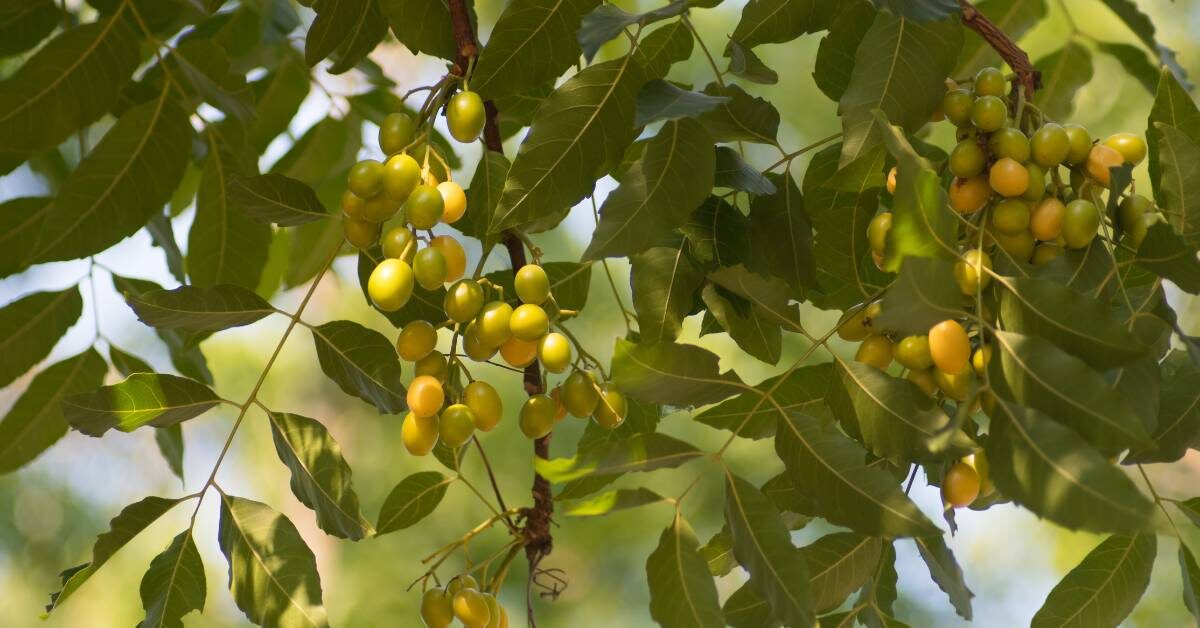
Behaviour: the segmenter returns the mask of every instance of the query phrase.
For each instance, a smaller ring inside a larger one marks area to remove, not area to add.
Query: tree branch
[[[958,0],[962,11],[964,25],[976,32],[989,44],[1014,71],[1020,84],[1024,86],[1026,98],[1031,98],[1035,90],[1041,88],[1041,73],[1034,68],[1027,53],[1023,50],[1001,29],[983,14],[969,0]]]

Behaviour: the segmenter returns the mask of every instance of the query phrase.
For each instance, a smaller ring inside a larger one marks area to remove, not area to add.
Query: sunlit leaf
[[[714,403],[741,392],[746,387],[732,371],[720,372],[717,355],[696,346],[665,342],[647,345],[636,345],[618,338],[614,352],[612,382],[624,393],[648,402],[686,407]]]
[[[575,36],[580,29],[581,18],[599,4],[598,0],[515,0],[507,5],[496,22],[486,44],[481,51],[472,76],[471,88],[487,99],[518,93],[560,75],[576,62],[581,52]]]
[[[164,427],[195,418],[220,403],[221,399],[208,387],[193,380],[178,376],[156,373],[135,373],[118,384],[102,387],[94,391],[65,397],[62,401],[63,416],[74,429],[90,436],[100,436],[110,428],[128,432],[143,426]]]
[[[359,499],[352,486],[351,470],[344,458],[340,447],[321,423],[313,419],[290,413],[269,413],[269,419],[276,452],[291,472],[291,488],[297,499],[316,512],[318,525],[329,534],[357,541],[371,534],[371,526],[363,517],[359,509]]]
[[[334,321],[312,328],[318,359],[323,372],[345,392],[375,406],[381,413],[396,414],[406,409],[406,390],[401,382],[401,369],[398,356],[392,343],[380,333],[351,321]]]
[[[698,553],[699,543],[690,525],[676,512],[674,520],[663,532],[656,548],[647,559],[646,569],[650,592],[650,615],[663,628],[719,628],[725,625],[718,601],[716,588],[705,563]]]
[[[701,457],[706,454],[689,444],[664,434],[651,433],[635,435],[627,439],[606,444],[580,452],[576,457],[548,460],[541,458],[534,458],[535,469],[539,475],[554,483],[564,483],[590,475],[619,474],[634,472],[645,472],[663,468],[673,468]]]
[[[328,213],[313,190],[304,183],[279,174],[269,174],[249,177],[234,177],[230,183],[229,201],[253,218],[263,223],[275,223],[281,226],[295,226],[329,217]]]
[[[1161,204],[1163,200],[1158,189],[1161,171],[1159,152],[1159,124],[1176,128],[1192,140],[1200,143],[1200,111],[1188,91],[1168,68],[1163,68],[1160,73],[1155,99],[1150,111],[1147,122],[1146,138],[1149,152],[1148,167],[1151,182],[1155,187],[1155,195]]]
[[[876,111],[876,121],[879,133],[888,151],[897,161],[898,176],[893,206],[893,223],[887,233],[884,266],[886,270],[897,271],[906,257],[939,258],[956,258],[956,247],[958,220],[952,213],[944,187],[930,163],[916,152],[904,134],[884,118],[881,112]]]
[[[434,511],[442,499],[448,487],[455,479],[433,471],[415,473],[407,477],[394,487],[386,499],[380,513],[377,526],[377,534],[381,535],[410,527]]]
[[[1088,49],[1079,43],[1069,42],[1057,51],[1036,61],[1034,65],[1042,74],[1042,85],[1034,97],[1034,102],[1049,118],[1061,120],[1070,118],[1076,93],[1083,86],[1091,81],[1093,74],[1092,56]]]
[[[695,420],[715,428],[728,430],[746,438],[759,439],[773,436],[776,432],[780,411],[775,404],[785,412],[799,412],[820,418],[827,414],[825,396],[830,387],[833,372],[832,363],[800,367],[793,371],[781,382],[782,375],[764,381],[756,386],[756,391],[746,391],[695,416]],[[769,390],[774,403],[769,402],[765,397]]]
[[[63,397],[97,388],[102,384],[108,368],[101,356],[92,348],[84,352],[47,367],[31,380],[0,422],[0,472],[11,472],[30,462],[66,434],[68,427],[61,410],[60,401]]]
[[[602,493],[590,498],[564,502],[560,511],[567,516],[583,517],[608,515],[613,512],[651,504],[667,502],[666,498],[651,490],[639,487],[632,489],[619,489]]]
[[[204,336],[203,332],[199,334],[168,329],[156,329],[155,332],[167,347],[173,365],[181,374],[204,383],[211,384],[213,380],[205,358],[197,345]],[[162,291],[162,286],[147,280],[131,278],[113,274],[111,278],[114,289],[128,300],[147,293]]]
[[[1135,536],[1112,535],[1096,547],[1056,585],[1032,620],[1031,628],[1082,626],[1118,625],[1128,616],[1144,593],[1149,583],[1157,548],[1155,534],[1142,534]]]
[[[863,536],[849,532],[838,532],[823,536],[812,543],[800,549],[810,573],[810,587],[814,609],[820,613],[839,607],[849,595],[863,586],[870,577],[879,559],[883,542],[877,537]]]
[[[138,624],[139,628],[164,627],[170,626],[183,627],[182,617],[193,611],[203,611],[206,594],[206,580],[202,560],[192,536],[192,530],[188,529],[178,534],[167,548],[153,559],[141,582],[140,589],[143,607],[147,613],[145,619]]]
[[[232,285],[219,285],[208,288],[185,286],[171,290],[157,290],[129,296],[128,303],[142,322],[153,327],[194,331],[216,331],[251,324],[276,311],[271,305],[256,294],[244,288]]]

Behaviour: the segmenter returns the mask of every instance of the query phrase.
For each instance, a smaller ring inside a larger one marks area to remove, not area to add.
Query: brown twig
[[[1023,50],[1000,28],[983,14],[968,0],[958,0],[962,11],[963,23],[982,37],[1001,57],[1013,70],[1021,84],[1025,87],[1026,98],[1031,98],[1035,90],[1041,88],[1041,74],[1032,64],[1027,53]]]

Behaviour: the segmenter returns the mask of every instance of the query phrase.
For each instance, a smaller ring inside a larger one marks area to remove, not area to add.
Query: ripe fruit
[[[368,249],[378,240],[381,228],[379,224],[365,220],[346,216],[343,220],[343,229],[346,240],[353,246],[360,249]]]
[[[421,179],[421,168],[415,159],[407,154],[393,155],[386,163],[383,175],[383,188],[386,195],[395,201],[402,203],[406,201],[419,183]]]
[[[892,344],[885,335],[871,335],[864,339],[856,352],[855,361],[873,366],[882,370],[887,368],[891,363],[893,356]]]
[[[1115,149],[1103,144],[1093,146],[1087,158],[1086,170],[1089,176],[1105,187],[1109,187],[1111,175],[1110,169],[1124,164],[1124,156]]]
[[[1066,207],[1059,199],[1052,197],[1043,200],[1035,206],[1030,216],[1029,229],[1037,240],[1051,241],[1058,237],[1062,230]]]
[[[984,132],[992,132],[1002,128],[1007,117],[1007,107],[1001,98],[991,95],[985,95],[976,99],[971,108],[971,119],[976,128]]]
[[[406,398],[410,411],[419,417],[428,417],[436,415],[444,403],[444,392],[440,381],[428,375],[421,375],[414,378],[409,387]]]
[[[886,236],[892,225],[893,220],[893,216],[891,212],[882,212],[873,217],[869,224],[867,232],[869,242],[872,252],[882,256],[885,252],[886,242]]]
[[[923,370],[928,369],[933,365],[932,356],[930,352],[928,336],[909,336],[902,338],[894,347],[894,359],[906,368],[914,370]]]
[[[410,454],[417,456],[424,456],[431,452],[438,440],[439,434],[438,420],[436,416],[418,417],[414,412],[408,412],[403,420],[401,434],[403,445]]]
[[[1044,265],[1052,261],[1061,255],[1063,251],[1062,247],[1048,242],[1044,242],[1036,245],[1030,261],[1037,266]]]
[[[991,277],[987,272],[991,270],[992,266],[991,260],[987,253],[979,249],[972,249],[965,252],[961,258],[954,264],[954,275],[961,292],[965,295],[973,297],[990,283]]]
[[[971,375],[970,369],[965,368],[960,372],[956,374],[952,374],[945,372],[935,367],[931,372],[934,382],[946,397],[960,402],[966,399],[970,391]]]
[[[476,332],[481,342],[489,346],[498,347],[511,337],[510,322],[513,309],[509,304],[501,301],[493,301],[484,305],[475,321],[477,327]]]
[[[601,389],[599,399],[592,418],[602,427],[609,429],[614,429],[624,422],[627,412],[627,401],[622,393],[608,385],[603,385]]]
[[[1104,140],[1103,145],[1107,146],[1116,150],[1122,155],[1125,162],[1135,166],[1141,162],[1147,155],[1147,146],[1143,138],[1133,133],[1124,132],[1112,135]]]
[[[446,408],[441,413],[439,421],[439,434],[442,441],[451,448],[457,448],[469,441],[473,434],[476,426],[475,416],[473,412],[468,406],[461,404],[453,404]]]
[[[467,201],[464,190],[459,184],[452,181],[447,181],[438,184],[436,186],[443,199],[444,210],[442,220],[448,224],[454,223],[464,215],[467,205]]]
[[[349,190],[362,199],[367,199],[375,196],[382,191],[384,167],[382,163],[374,160],[364,160],[355,164],[351,169],[348,175],[347,186]]]
[[[1086,160],[1092,147],[1092,141],[1088,132],[1083,126],[1076,124],[1066,124],[1061,126],[1068,136],[1069,144],[1069,148],[1067,156],[1065,160],[1068,164],[1075,165],[1081,163]]]
[[[550,284],[548,276],[541,266],[534,264],[526,264],[516,272],[514,279],[514,286],[517,294],[522,303],[540,305],[548,299],[550,294]]]
[[[467,589],[478,589],[478,584],[475,578],[469,574],[463,574],[452,579],[446,587],[448,595],[452,597],[462,590]]]
[[[571,348],[570,343],[566,336],[557,332],[551,332],[542,337],[538,345],[538,358],[547,371],[554,373],[562,373],[571,363]]]
[[[562,400],[562,390],[561,386],[557,386],[551,391],[550,396],[555,403],[555,412],[554,421],[556,424],[564,419],[567,413]]]
[[[913,369],[906,374],[906,379],[913,383],[927,395],[933,397],[936,393],[938,388],[930,369],[920,370]]]
[[[1062,126],[1055,123],[1047,123],[1035,132],[1030,142],[1031,154],[1033,161],[1043,168],[1052,168],[1061,164],[1067,157],[1070,151],[1071,143],[1069,136]]]
[[[567,411],[574,416],[581,418],[589,416],[594,413],[600,397],[595,381],[591,374],[585,371],[576,370],[569,376],[562,385],[563,394],[562,402]]]
[[[1029,205],[1023,200],[1010,198],[999,203],[991,210],[990,221],[995,230],[1006,235],[1015,235],[1029,228],[1031,217]]]
[[[470,359],[479,362],[484,362],[489,360],[496,354],[498,347],[495,345],[487,345],[480,340],[477,333],[477,324],[473,321],[467,325],[462,337],[463,342],[462,344],[463,350]]]
[[[1003,96],[1006,90],[1006,82],[1003,74],[998,68],[992,67],[984,67],[978,71],[974,79],[974,90],[977,95],[982,96]]]
[[[489,613],[489,620],[485,628],[498,628],[501,620],[501,615],[500,606],[494,596],[484,591],[482,595],[487,605]]]
[[[384,311],[396,311],[405,305],[411,296],[414,282],[413,271],[405,262],[395,259],[385,259],[378,264],[372,272],[368,280],[368,294],[375,306]]]
[[[540,394],[529,397],[523,405],[520,411],[519,419],[521,431],[530,439],[537,439],[549,434],[553,427],[555,415],[557,411],[557,405],[548,395]]]
[[[897,185],[898,171],[897,167],[893,166],[889,171],[885,185],[889,194],[895,194]]]
[[[960,324],[952,319],[947,319],[933,326],[930,330],[928,336],[931,354],[934,364],[942,371],[948,373],[959,373],[966,367],[970,354],[970,346],[966,332]]]
[[[837,334],[841,339],[853,342],[860,341],[870,335],[871,331],[864,323],[867,308],[863,307],[858,309],[854,314],[844,320],[838,327]]]
[[[435,348],[437,340],[437,331],[432,324],[424,320],[414,320],[404,326],[397,337],[396,345],[399,356],[406,361],[415,362],[429,355]]]
[[[486,628],[489,621],[490,615],[487,604],[481,593],[473,588],[463,588],[454,595],[453,604],[455,616],[463,623],[466,628]]]
[[[389,230],[383,237],[381,243],[384,255],[389,258],[400,259],[411,264],[415,257],[417,246],[416,238],[410,230],[404,227],[396,227]]]
[[[464,143],[471,142],[478,138],[484,127],[485,119],[484,103],[478,93],[467,91],[462,91],[453,96],[447,106],[447,123],[452,136],[457,140]]]
[[[468,279],[464,279],[456,282],[450,286],[444,299],[444,310],[451,319],[459,323],[465,323],[474,318],[480,311],[483,305],[484,297],[483,291],[478,282]]]
[[[453,596],[444,589],[439,587],[435,587],[425,591],[422,595],[420,615],[427,628],[447,628],[455,618],[453,607]]]
[[[426,290],[433,290],[443,285],[447,279],[448,265],[444,255],[437,247],[425,247],[417,252],[414,258],[413,269],[417,282]]]
[[[1003,158],[1009,158],[1022,163],[1029,159],[1031,149],[1029,139],[1019,129],[1012,127],[1004,127],[993,133],[989,139],[989,147],[994,157],[998,159]]]
[[[503,359],[510,365],[514,367],[522,368],[530,364],[536,359],[538,343],[535,341],[526,341],[513,337],[504,342],[500,347],[500,353]]]
[[[972,136],[958,143],[951,152],[949,158],[949,169],[956,177],[967,178],[982,174],[986,165],[986,155]]]
[[[501,421],[503,414],[503,406],[502,401],[495,388],[486,382],[480,380],[476,380],[467,385],[463,391],[463,403],[474,413],[475,427],[483,431],[490,431]]]
[[[444,204],[441,194],[436,187],[425,184],[415,186],[405,204],[406,217],[408,221],[415,229],[432,229],[442,218],[444,210]]]
[[[980,480],[980,489],[979,494],[986,497],[992,493],[996,489],[990,478],[990,464],[988,459],[984,450],[979,450],[964,460],[975,469]]]
[[[1066,206],[1064,215],[1062,233],[1066,248],[1079,249],[1087,247],[1098,232],[1101,218],[1098,208],[1091,202],[1086,200],[1074,200]]]
[[[1030,180],[1028,170],[1020,163],[1010,158],[1002,158],[993,164],[989,172],[989,183],[996,192],[1006,197],[1015,197],[1023,195],[1027,191]]]
[[[953,208],[961,214],[970,214],[978,211],[983,208],[991,197],[992,190],[987,177],[981,175],[976,177],[966,178],[957,178],[952,181],[949,191],[949,199]]]
[[[549,320],[547,314],[540,306],[529,303],[525,303],[514,310],[510,318],[510,330],[516,339],[528,342],[537,341],[549,331]]]
[[[983,376],[992,355],[992,349],[990,344],[982,344],[973,353],[971,361],[972,367],[977,375]]]
[[[425,357],[417,361],[414,366],[414,372],[415,376],[430,376],[440,381],[447,375],[448,363],[444,355],[435,350]]]
[[[975,469],[960,461],[951,465],[942,480],[942,497],[944,501],[954,508],[960,508],[968,505],[975,500],[979,493],[980,487],[980,479]]]
[[[412,118],[404,112],[396,112],[386,116],[379,126],[378,138],[380,149],[386,154],[391,155],[401,152],[413,139],[416,127]]]
[[[398,212],[400,203],[392,199],[385,194],[382,193],[365,200],[360,213],[363,219],[378,223],[382,223],[388,220]]]
[[[439,250],[445,259],[446,269],[445,282],[455,282],[464,275],[466,267],[466,254],[461,244],[453,237],[446,235],[441,235],[430,239],[429,247]]]
[[[1028,231],[1023,231],[1013,236],[995,232],[990,233],[996,244],[1015,260],[1024,262],[1030,259],[1034,250],[1036,243],[1032,234]]]

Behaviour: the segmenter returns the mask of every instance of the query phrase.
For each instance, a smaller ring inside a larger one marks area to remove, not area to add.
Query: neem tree
[[[63,603],[119,549],[169,509],[220,500],[220,538],[235,601],[251,621],[268,627],[327,624],[315,559],[289,520],[263,503],[226,493],[214,480],[238,428],[249,415],[264,415],[295,494],[329,535],[362,542],[418,524],[453,486],[472,491],[494,514],[424,560],[417,588],[426,625],[507,626],[511,615],[495,601],[514,558],[529,561],[526,618],[534,625],[536,588],[554,589],[555,572],[539,566],[552,549],[551,520],[666,502],[675,508],[646,564],[651,616],[663,626],[895,625],[895,542],[913,542],[957,613],[970,619],[972,595],[939,527],[906,496],[919,469],[941,491],[950,530],[955,508],[1014,503],[1058,525],[1110,535],[1052,591],[1034,625],[1115,625],[1130,613],[1148,584],[1159,534],[1179,534],[1180,514],[1200,524],[1200,499],[1179,501],[1158,494],[1141,465],[1177,461],[1200,435],[1200,349],[1180,330],[1163,285],[1200,293],[1200,115],[1180,69],[1131,0],[1104,0],[1145,46],[1073,40],[1035,65],[1012,41],[1045,15],[1044,2],[750,0],[720,51],[699,40],[688,16],[720,0],[677,0],[641,15],[595,0],[511,0],[482,44],[467,0],[317,0],[308,31],[286,0],[94,0],[72,12],[52,0],[0,2],[0,53],[25,57],[0,86],[0,164],[40,174],[53,196],[9,199],[0,206],[0,272],[8,276],[45,262],[90,258],[145,228],[181,286],[171,290],[89,264],[86,281],[103,271],[142,321],[156,328],[179,375],[160,374],[97,334],[93,348],[40,370],[0,424],[0,468],[13,471],[73,429],[89,435],[148,428],[181,477],[182,423],[224,403],[239,411],[210,475],[188,496],[145,498],[120,512],[96,542],[90,562],[67,570],[49,611]],[[256,395],[295,328],[311,331],[321,368],[344,392],[403,420],[403,445],[411,455],[432,454],[449,472],[423,471],[400,481],[373,521],[364,516],[341,450],[318,420],[265,406]],[[775,84],[777,77],[753,49],[824,31],[813,72],[819,88],[838,104],[842,131],[795,151],[778,143],[779,112],[735,83]],[[1063,121],[1097,51],[1112,56],[1157,95],[1145,135],[1102,133]],[[46,356],[84,307],[79,287],[15,299],[0,311],[0,384],[8,385]],[[210,334],[276,314],[290,319],[248,398],[222,398],[197,345]],[[148,626],[173,625],[205,604],[204,570],[190,526],[151,562],[140,587]],[[569,330],[584,305],[592,265],[625,256],[632,266],[632,313],[612,289],[629,331],[605,366]],[[399,331],[394,340],[353,321],[306,322],[304,309],[337,255],[356,253],[364,295]],[[611,489],[619,476],[700,461],[695,482],[723,483],[725,528],[702,545],[684,518],[692,502],[642,486]],[[702,333],[726,333],[754,359],[778,364],[783,331],[812,344],[794,364],[756,386],[719,369],[716,354],[675,341],[684,317],[702,315]],[[319,71],[366,75],[371,91],[330,101],[344,108],[309,129],[264,175],[258,157],[289,125]],[[581,261],[544,261],[532,238],[555,227],[607,175],[619,183],[598,207],[596,232]],[[485,452],[488,430],[518,428],[533,441],[531,500],[502,496]],[[412,51],[446,59],[446,76],[430,86],[400,85],[366,56],[390,34]],[[743,439],[772,439],[784,473],[756,487],[722,457]],[[697,429],[727,430],[725,445],[711,453],[655,431],[663,408],[696,409]],[[590,420],[572,458],[548,460],[551,430],[567,413]],[[433,124],[442,115],[457,142],[484,142],[465,192],[453,175],[465,166]],[[665,78],[697,49],[713,70],[713,83],[696,90]],[[815,517],[848,529],[795,548],[789,533]],[[459,556],[476,536],[504,530],[510,539],[490,558]],[[1198,618],[1196,556],[1181,544],[1185,604]],[[799,315],[802,303],[843,312],[837,327],[813,331]],[[949,153],[918,138],[933,122],[956,127],[958,143]],[[721,605],[713,579],[740,564],[749,581]],[[269,304],[281,285],[308,289],[293,313]],[[496,388],[521,381],[529,398],[520,409],[503,408]],[[185,256],[171,231],[171,217],[194,211]],[[825,346],[834,333],[862,344],[851,362]],[[774,164],[748,163],[746,143],[779,150]],[[483,361],[517,372],[487,382],[470,374]],[[1148,157],[1151,190],[1133,190],[1131,168]],[[356,162],[367,120],[380,128],[366,149],[382,159]],[[484,253],[469,267],[462,237],[477,239]],[[590,61],[612,39],[624,52],[598,64]],[[291,257],[268,263],[279,240],[290,240]],[[491,270],[487,253],[500,246],[509,263]],[[126,379],[103,387],[110,367]],[[791,165],[812,152],[806,173]]]

